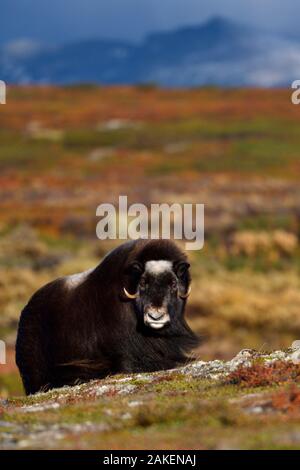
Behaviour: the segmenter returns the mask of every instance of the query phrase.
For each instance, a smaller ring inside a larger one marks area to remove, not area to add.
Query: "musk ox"
[[[104,377],[110,374],[161,370],[172,368],[189,360],[188,354],[198,343],[198,339],[187,324],[184,318],[185,303],[190,291],[190,281],[189,266],[186,256],[173,242],[166,240],[138,240],[125,243],[109,253],[96,268],[82,273],[60,278],[46,285],[36,292],[22,311],[19,324],[16,348],[16,360],[27,394]]]

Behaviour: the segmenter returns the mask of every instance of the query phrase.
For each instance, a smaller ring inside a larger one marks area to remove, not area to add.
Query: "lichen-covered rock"
[[[255,371],[278,370],[277,365],[281,363],[280,372],[287,366],[288,376],[283,375],[287,382],[292,378],[296,385],[298,375],[293,376],[293,370],[299,369],[300,343],[296,341],[289,350],[277,351],[268,354],[248,349],[241,350],[231,361],[214,360],[209,362],[198,360],[177,369],[143,374],[132,374],[110,377],[104,380],[95,380],[85,384],[57,389],[27,397],[0,401],[0,449],[105,448],[143,448],[149,442],[149,448],[219,448],[221,444],[217,440],[220,435],[228,436],[228,429],[241,448],[251,448],[250,444],[246,442],[249,432],[244,430],[248,427],[260,435],[263,427],[259,427],[256,419],[272,415],[274,432],[282,426],[280,419],[281,414],[293,409],[293,427],[295,423],[295,416],[299,416],[300,428],[300,390],[298,399],[298,389],[288,395],[274,399],[270,391],[272,384],[272,374],[268,374],[268,386],[262,387],[256,392],[244,385],[229,380],[232,375],[256,367]],[[136,432],[141,438],[141,445],[136,441]],[[232,441],[228,446],[236,446],[236,442]]]

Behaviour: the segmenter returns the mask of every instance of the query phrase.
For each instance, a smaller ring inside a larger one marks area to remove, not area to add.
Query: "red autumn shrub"
[[[272,396],[272,404],[273,408],[279,411],[282,411],[286,413],[290,413],[295,414],[300,412],[300,389],[294,384],[287,390],[281,390]]]
[[[300,365],[282,361],[277,361],[268,365],[264,364],[256,363],[249,367],[241,366],[230,374],[226,379],[226,383],[238,385],[245,388],[260,387],[283,383],[286,382],[300,382]]]

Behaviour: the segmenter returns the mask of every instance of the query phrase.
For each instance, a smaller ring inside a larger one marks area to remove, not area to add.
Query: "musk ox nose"
[[[160,307],[154,308],[156,307],[151,306],[151,307],[145,310],[144,317],[144,321],[145,325],[149,327],[157,330],[162,328],[167,324],[170,322],[170,317],[166,308]]]
[[[149,310],[148,312],[148,316],[155,321],[157,321],[161,319],[165,314],[165,311],[161,310]]]

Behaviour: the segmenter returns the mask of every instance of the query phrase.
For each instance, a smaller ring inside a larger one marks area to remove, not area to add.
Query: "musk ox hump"
[[[65,286],[69,289],[73,289],[77,287],[83,283],[88,277],[91,272],[93,272],[94,268],[87,270],[82,272],[70,275],[63,278],[64,280]]]

